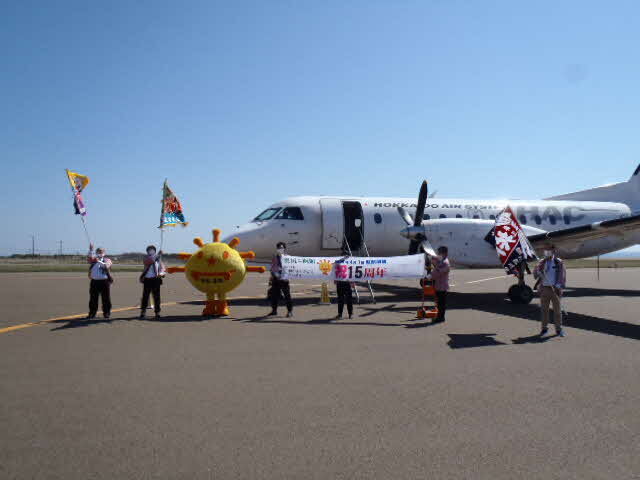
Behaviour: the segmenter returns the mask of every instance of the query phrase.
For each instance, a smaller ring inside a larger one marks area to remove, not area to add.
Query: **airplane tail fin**
[[[640,164],[638,166],[628,181],[594,188],[566,194],[550,197],[545,200],[569,200],[592,201],[626,203],[634,213],[640,211]]]

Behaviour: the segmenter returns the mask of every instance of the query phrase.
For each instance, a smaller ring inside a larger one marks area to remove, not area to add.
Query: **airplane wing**
[[[582,242],[605,237],[612,235],[624,235],[628,233],[640,230],[640,215],[635,215],[617,219],[598,222],[583,226],[575,227],[529,236],[528,238],[532,245],[536,249],[540,249],[547,243],[552,242],[557,247],[561,249],[565,248],[570,249]]]

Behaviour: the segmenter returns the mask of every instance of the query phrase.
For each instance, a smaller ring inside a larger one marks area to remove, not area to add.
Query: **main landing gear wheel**
[[[516,304],[528,304],[533,300],[534,294],[532,288],[526,285],[522,285],[514,284],[509,288],[508,295],[511,301]]]

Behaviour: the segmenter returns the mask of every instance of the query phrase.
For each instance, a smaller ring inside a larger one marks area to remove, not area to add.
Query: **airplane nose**
[[[240,228],[226,237],[221,241],[228,243],[232,238],[236,237],[241,241],[237,249],[244,251],[253,251],[257,257],[264,257],[264,241],[261,240],[261,235],[257,229],[253,228],[240,227]]]

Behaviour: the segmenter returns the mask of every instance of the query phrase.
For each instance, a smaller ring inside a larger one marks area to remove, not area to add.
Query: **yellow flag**
[[[75,172],[73,172],[67,169],[66,171],[68,176],[68,178],[72,188],[76,191],[80,192],[90,183],[89,177]]]

